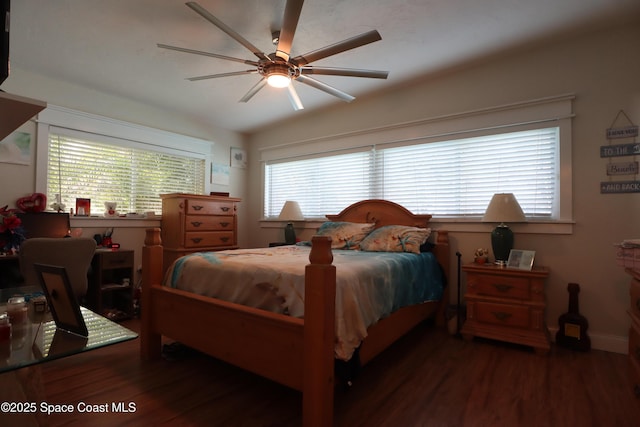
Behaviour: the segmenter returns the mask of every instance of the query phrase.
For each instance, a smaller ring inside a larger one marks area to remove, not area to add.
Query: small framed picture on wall
[[[238,148],[232,147],[231,150],[231,159],[230,161],[231,167],[239,168],[243,169],[247,167],[247,155],[246,150]]]

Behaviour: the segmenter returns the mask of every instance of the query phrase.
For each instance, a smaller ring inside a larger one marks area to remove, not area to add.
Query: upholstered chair
[[[96,243],[92,238],[71,237],[67,238],[33,238],[25,240],[20,247],[19,256],[20,269],[25,285],[40,285],[35,269],[33,264],[44,264],[65,267],[71,285],[78,301],[82,301],[87,293],[88,281],[87,276],[96,247]]]

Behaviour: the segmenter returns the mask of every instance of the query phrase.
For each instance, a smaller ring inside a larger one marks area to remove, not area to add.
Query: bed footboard
[[[305,268],[305,316],[304,320],[206,297],[162,286],[163,266],[160,229],[147,229],[143,253],[141,356],[143,360],[158,358],[161,352],[162,336],[168,337],[217,358],[303,392],[303,423],[305,427],[329,426],[333,423],[335,299],[336,269],[332,264],[331,242],[328,237],[314,236],[309,265]],[[215,325],[225,325],[219,329]]]

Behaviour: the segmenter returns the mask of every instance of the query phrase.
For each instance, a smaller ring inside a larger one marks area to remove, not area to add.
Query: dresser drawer
[[[186,199],[185,204],[185,213],[188,215],[198,214],[196,215],[235,215],[235,203],[228,201],[210,200]]]
[[[206,231],[229,230],[234,230],[234,216],[209,216],[187,215],[185,219],[185,231]]]
[[[208,232],[187,232],[185,235],[185,247],[190,248],[221,247],[231,246],[235,245],[235,231],[210,231]]]
[[[636,322],[640,322],[640,281],[633,279],[630,285],[630,314],[635,318]]]
[[[475,305],[476,320],[479,322],[510,327],[527,328],[531,328],[531,321],[530,310],[527,306],[504,304],[498,304],[483,302],[477,302]]]
[[[530,299],[531,295],[530,288],[530,279],[523,277],[517,277],[494,275],[470,275],[468,282],[468,286],[470,291],[475,294],[481,295],[501,297],[526,300]]]

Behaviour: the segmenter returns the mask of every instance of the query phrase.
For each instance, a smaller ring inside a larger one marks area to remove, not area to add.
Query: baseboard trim
[[[623,354],[628,354],[628,337],[623,337],[619,336],[598,334],[589,333],[589,337],[591,340],[591,348],[595,350],[599,350]],[[559,328],[555,327],[556,328],[548,328],[553,341],[555,342],[555,336]]]

